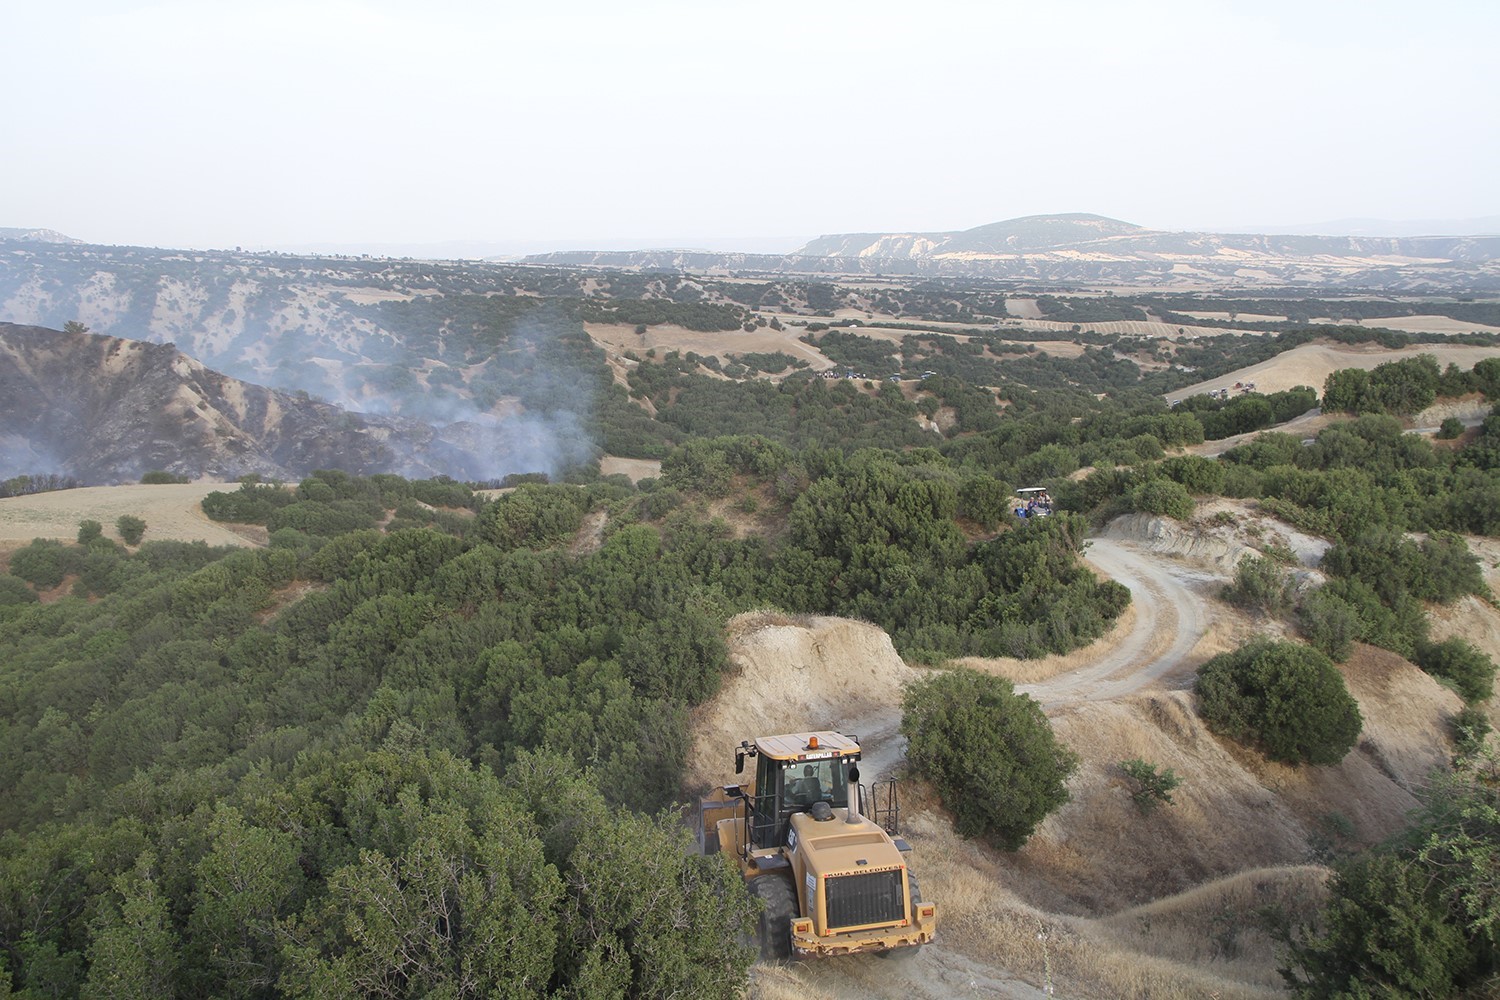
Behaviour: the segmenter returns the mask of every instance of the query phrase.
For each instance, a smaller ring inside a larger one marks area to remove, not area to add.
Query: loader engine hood
[[[905,859],[883,828],[868,820],[846,823],[847,810],[835,808],[827,821],[816,820],[810,812],[792,816],[789,847],[802,857],[799,891],[805,913],[820,915],[815,924],[834,933],[858,928],[909,925],[915,915],[909,912]]]

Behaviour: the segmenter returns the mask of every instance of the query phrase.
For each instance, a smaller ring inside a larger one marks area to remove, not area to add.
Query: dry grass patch
[[[1327,869],[1313,864],[1250,870],[1194,888],[1182,894],[1130,909],[1091,923],[1091,931],[1120,949],[1183,965],[1222,970],[1227,978],[1275,989],[1281,982],[1275,971],[1280,960],[1278,944],[1271,929],[1277,920],[1297,925],[1311,920],[1326,897]]]
[[[147,525],[144,541],[203,541],[210,545],[258,546],[266,544],[265,528],[257,526],[233,526],[211,521],[202,511],[201,500],[210,492],[235,490],[238,484],[194,483],[76,488],[0,499],[0,541],[25,544],[36,538],[52,538],[70,542],[76,539],[79,523],[87,518],[102,523],[105,537],[120,540],[114,526],[121,514],[141,517]]]

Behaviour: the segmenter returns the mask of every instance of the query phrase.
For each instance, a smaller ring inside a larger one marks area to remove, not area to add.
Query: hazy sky
[[[958,229],[1035,213],[1090,211],[1158,228],[1261,227],[1352,217],[1446,219],[1500,214],[1500,4],[1492,0],[1248,0],[1244,2],[1080,0],[711,2],[507,3],[502,0],[261,0],[257,2],[1,1],[0,226],[53,228],[90,242],[202,248],[465,241],[579,243],[628,238],[786,237],[787,248],[820,233]]]

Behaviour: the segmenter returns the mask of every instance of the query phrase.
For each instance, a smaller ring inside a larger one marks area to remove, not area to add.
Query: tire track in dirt
[[[1160,680],[1184,661],[1209,629],[1204,602],[1194,592],[1192,584],[1210,579],[1206,574],[1201,577],[1122,540],[1091,538],[1085,553],[1086,561],[1105,577],[1128,587],[1136,611],[1132,630],[1091,664],[1040,683],[1018,686],[1017,690],[1033,697],[1049,710],[1069,703],[1118,699]]]

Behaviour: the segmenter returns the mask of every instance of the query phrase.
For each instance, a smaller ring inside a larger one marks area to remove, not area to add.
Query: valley
[[[405,899],[378,871],[424,880],[433,856],[468,878],[501,870],[481,845],[504,814],[512,841],[501,883],[535,889],[540,982],[570,983],[622,948],[651,976],[660,956],[702,947],[701,973],[756,998],[1012,996],[1267,998],[1284,994],[1279,926],[1318,920],[1335,872],[1380,853],[1460,753],[1460,724],[1496,723],[1495,701],[1433,651],[1461,638],[1480,676],[1500,653],[1500,616],[1493,607],[1500,484],[1489,407],[1500,389],[1500,305],[1426,284],[1428,271],[1360,290],[992,284],[917,276],[655,273],[574,267],[186,254],[48,244],[11,255],[0,270],[0,361],[9,496],[0,497],[0,638],[18,651],[0,666],[0,777],[19,792],[3,807],[0,863],[53,893],[54,904],[0,891],[0,931],[42,919],[65,962],[48,966],[28,944],[0,950],[14,983],[71,996],[86,987],[128,905],[163,906],[161,947],[251,964],[267,996],[386,962],[341,921]],[[744,966],[726,942],[736,915],[668,809],[727,779],[734,745],[757,733],[826,727],[860,734],[869,773],[901,776],[903,825],[926,898],[940,904],[940,939],[912,958]],[[905,766],[902,703],[910,684],[951,669],[1002,679],[1035,703],[1076,762],[1060,806],[1014,851],[956,833],[955,805],[939,780]],[[1294,766],[1213,728],[1195,686],[1204,666],[1265,639],[1324,651],[1362,718],[1357,739],[1334,764]],[[214,867],[252,848],[268,857],[263,901],[233,942],[214,907]],[[694,886],[671,906],[626,912],[652,885],[605,897],[591,869]],[[1180,778],[1169,802],[1146,808],[1124,766],[1130,760]],[[1015,487],[1049,487],[1058,513],[1032,524],[1010,516]],[[419,919],[390,929],[434,957],[467,953]],[[231,965],[207,956],[179,980],[215,993]],[[492,898],[433,891],[448,913],[500,914]],[[83,488],[27,492],[28,474],[80,478]],[[654,846],[644,867],[609,854],[634,838]],[[123,517],[145,522],[143,538],[126,543]],[[158,855],[190,875],[159,881]]]

